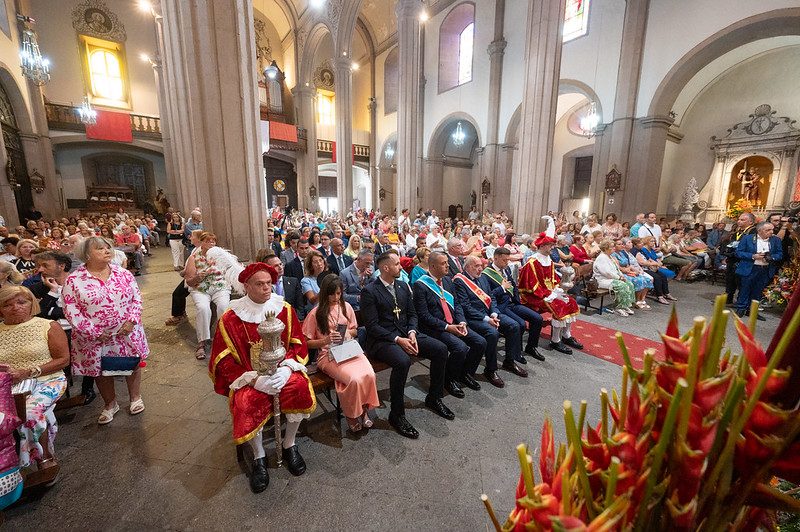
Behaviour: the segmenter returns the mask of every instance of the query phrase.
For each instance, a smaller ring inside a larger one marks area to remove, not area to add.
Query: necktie
[[[442,291],[440,298],[445,318],[445,321],[449,324],[453,324],[453,318],[449,306],[447,302],[443,296],[443,288],[441,280],[436,282]]]
[[[337,257],[337,261],[340,271],[345,269],[345,263],[344,265],[343,255],[342,257],[341,255]]]
[[[281,296],[283,295],[282,282],[282,278],[280,278],[275,286],[275,290],[276,294]]]

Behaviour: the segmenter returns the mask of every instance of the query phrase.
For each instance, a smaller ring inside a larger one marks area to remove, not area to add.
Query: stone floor
[[[194,360],[194,305],[188,304],[189,321],[173,328],[163,325],[170,312],[170,294],[180,278],[172,271],[169,250],[156,247],[139,281],[145,301],[143,318],[151,351],[143,376],[143,396],[147,410],[139,416],[128,416],[124,382],[120,380],[117,387],[123,409],[109,426],[96,425],[103,401],[59,412],[60,431],[54,445],[62,469],[56,486],[32,493],[5,512],[7,530],[281,530],[482,531],[491,526],[479,497],[488,493],[501,522],[512,508],[519,467],[514,447],[522,441],[537,450],[544,416],[552,416],[557,441],[564,441],[562,401],[589,400],[589,419],[596,419],[599,389],[620,387],[620,367],[582,353],[567,356],[546,351],[546,363],[529,360],[527,380],[502,371],[507,386],[501,390],[485,384],[480,392],[467,391],[466,399],[444,398],[457,417],[448,423],[423,407],[428,372],[421,362],[413,365],[406,393],[409,419],[421,433],[418,441],[398,437],[388,424],[388,370],[378,374],[378,387],[383,406],[372,414],[377,424],[368,432],[355,437],[338,421],[328,400],[318,396],[318,409],[302,428],[298,443],[309,469],[305,475],[293,478],[285,468],[275,468],[273,440],[267,440],[271,482],[266,492],[253,495],[232,439],[226,398],[213,393],[206,362]],[[580,318],[653,339],[665,329],[670,308],[654,303],[652,311],[625,318],[610,314],[584,316]],[[683,331],[695,315],[710,315],[714,297],[724,289],[701,281],[693,284],[672,283]],[[757,335],[762,344],[768,342],[779,320],[770,314],[766,323],[759,323]],[[732,325],[728,340],[736,341]]]

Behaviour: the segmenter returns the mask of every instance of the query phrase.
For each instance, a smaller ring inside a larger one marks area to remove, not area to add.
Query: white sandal
[[[98,424],[103,425],[108,424],[113,421],[115,415],[120,409],[119,404],[115,403],[114,407],[111,409],[104,409],[101,413],[98,419]]]
[[[140,413],[145,410],[145,406],[141,397],[140,398],[132,402],[130,406],[129,411],[131,415],[136,415]]]

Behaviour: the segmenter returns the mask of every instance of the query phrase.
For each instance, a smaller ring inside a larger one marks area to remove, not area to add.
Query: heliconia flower
[[[746,427],[758,433],[764,433],[773,432],[780,427],[787,421],[797,415],[797,410],[785,410],[759,400],[747,422]]]
[[[531,514],[531,517],[537,522],[549,526],[551,525],[551,516],[555,516],[559,514],[559,502],[554,495],[542,495],[540,504],[539,502],[528,508]]]
[[[739,440],[736,444],[737,453],[735,454],[737,470],[744,471],[757,467],[766,460],[774,455],[782,443],[782,438],[771,435],[762,436],[755,433],[751,430],[743,430],[744,439]]]
[[[701,420],[699,425],[692,425],[692,420],[690,416],[690,429],[687,434],[687,440],[690,446],[694,450],[706,453],[710,451],[717,433],[719,418],[710,416]]]
[[[531,520],[530,513],[524,508],[516,507],[511,513],[507,522],[503,530],[510,530],[514,532],[527,532],[527,528],[526,526]]]
[[[784,370],[774,369],[768,378],[766,387],[761,397],[762,400],[766,400],[783,390],[789,378],[790,370]],[[757,386],[758,382],[766,371],[767,367],[762,367],[755,371],[750,370],[746,385],[746,391],[748,396],[753,394]]]
[[[625,425],[625,430],[633,434],[638,435],[641,431],[643,427],[650,402],[649,398],[643,404],[639,392],[639,388],[635,380],[630,391],[627,406],[627,411]]]
[[[582,442],[583,452],[584,456],[593,462],[596,469],[600,469],[604,470],[610,465],[611,456],[606,446],[602,441],[602,439],[596,430],[591,427],[587,427],[587,441]]]
[[[542,434],[540,461],[540,472],[544,483],[552,485],[555,466],[555,449],[554,438],[552,429],[552,425],[548,417],[544,423]]]
[[[759,343],[755,340],[751,331],[739,318],[735,323],[736,328],[739,339],[742,346],[744,355],[746,356],[751,367],[756,370],[767,366],[767,359],[765,354]]]
[[[557,516],[551,517],[552,521],[552,528],[554,532],[587,532],[587,525],[579,518],[572,516]]]
[[[782,478],[795,484],[800,484],[800,462],[797,458],[800,454],[800,441],[796,441],[786,449],[779,459],[773,466],[773,471],[779,471]]]
[[[682,443],[677,444],[676,453],[677,458],[676,463],[678,473],[672,481],[675,488],[673,495],[676,503],[687,504],[698,495],[700,485],[702,477],[706,470],[707,465],[705,452],[692,450]]]
[[[732,369],[717,377],[710,378],[697,382],[695,393],[692,401],[699,406],[704,412],[708,412],[721,403],[722,400],[727,393],[731,383],[733,373]]]
[[[677,498],[676,494],[665,501],[672,519],[672,524],[675,530],[687,530],[693,527],[694,516],[697,509],[697,499],[693,498],[683,505]]]
[[[665,347],[665,357],[667,361],[683,363],[688,362],[690,351],[689,346],[679,338],[670,336],[665,334],[661,336]]]
[[[676,308],[675,309],[674,305],[671,313],[665,335],[672,338],[680,338],[680,335],[678,325],[678,320]]]
[[[628,468],[624,464],[620,464],[618,469],[617,482],[615,493],[615,495],[620,496],[626,493],[635,487],[637,482],[637,469]]]
[[[659,366],[656,371],[656,377],[658,385],[670,394],[674,393],[674,389],[678,379],[686,377],[686,373],[688,369],[688,364],[684,363],[666,362]]]

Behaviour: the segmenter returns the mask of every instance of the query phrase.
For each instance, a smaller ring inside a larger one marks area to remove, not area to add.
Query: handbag
[[[125,357],[105,356],[101,356],[101,370],[104,375],[108,372],[132,372],[138,367],[141,360],[140,357]]]

